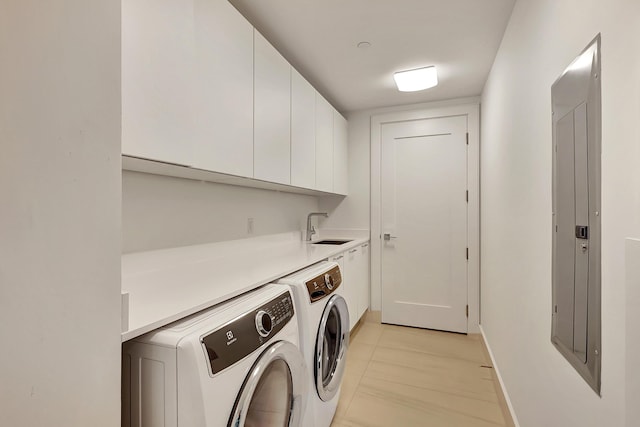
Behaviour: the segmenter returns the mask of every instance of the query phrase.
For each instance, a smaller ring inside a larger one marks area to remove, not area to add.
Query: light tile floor
[[[460,427],[513,426],[501,393],[489,358],[480,335],[465,335],[380,324],[380,312],[369,312],[352,334],[340,399],[332,427],[362,426],[381,427],[401,426],[406,427]]]

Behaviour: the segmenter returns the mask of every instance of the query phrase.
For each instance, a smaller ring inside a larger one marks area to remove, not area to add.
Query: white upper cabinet
[[[291,178],[291,66],[279,53],[258,31],[254,31],[255,36],[254,55],[254,131],[254,178],[279,183],[290,184]]]
[[[235,179],[243,185],[263,188],[265,183],[291,186],[292,192],[347,194],[347,122],[227,0],[127,0],[122,3],[122,154],[128,156],[123,168],[186,177],[222,182]]]
[[[198,150],[195,164],[198,168],[247,177],[253,177],[253,27],[227,0],[193,0],[197,7],[194,19],[195,25],[196,49],[198,57],[198,124]],[[176,2],[175,0],[162,0],[162,2]],[[182,0],[177,2],[182,4],[186,1]]]
[[[315,114],[315,104],[316,90],[292,67],[291,82],[291,185],[306,188],[315,188],[316,181],[315,144],[316,133]]]
[[[334,110],[333,133],[333,192],[339,194],[346,195],[348,188],[348,147],[347,143],[348,137],[347,120],[341,114]]]
[[[174,0],[127,0],[122,3],[122,148],[123,154],[249,177],[253,175],[253,28],[228,1]]]
[[[194,29],[194,4],[188,1],[127,0],[122,3],[122,152],[127,155],[192,166],[197,142],[193,130],[197,124],[197,106],[194,101],[197,90],[197,58]]]
[[[315,162],[316,166],[316,189],[322,191],[333,192],[333,108],[320,94],[316,92],[315,112],[316,122],[316,127],[315,131],[316,137],[316,145],[315,150],[316,158]]]

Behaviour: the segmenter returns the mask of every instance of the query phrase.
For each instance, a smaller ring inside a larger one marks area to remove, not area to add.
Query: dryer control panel
[[[309,294],[310,302],[314,302],[327,296],[334,292],[342,283],[342,275],[339,266],[335,266],[330,270],[306,282],[306,286]]]
[[[202,337],[201,342],[209,359],[210,374],[215,375],[249,355],[268,341],[290,321],[294,315],[294,308],[291,296],[288,291],[284,291],[282,294],[265,304],[252,310],[228,323],[222,327]]]

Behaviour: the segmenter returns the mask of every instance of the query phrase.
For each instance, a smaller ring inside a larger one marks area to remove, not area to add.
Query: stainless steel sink
[[[312,244],[318,244],[337,245],[341,245],[353,241],[351,240],[347,240],[329,239],[324,239],[326,240],[315,241],[317,242],[312,242]]]

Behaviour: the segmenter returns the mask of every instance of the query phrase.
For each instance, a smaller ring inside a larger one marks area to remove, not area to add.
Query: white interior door
[[[381,252],[382,306],[382,321],[388,323],[466,333],[467,327],[467,116],[453,116],[384,124],[382,128],[381,177],[381,204],[382,248]]]

